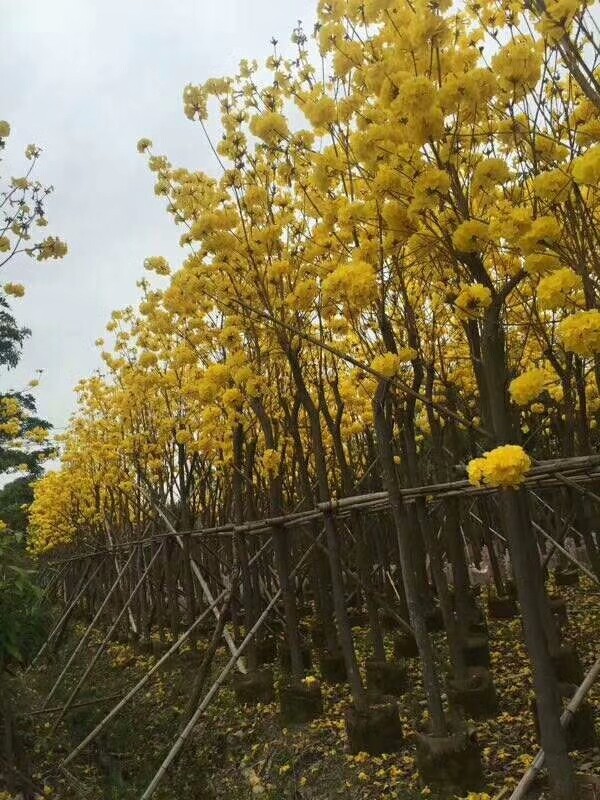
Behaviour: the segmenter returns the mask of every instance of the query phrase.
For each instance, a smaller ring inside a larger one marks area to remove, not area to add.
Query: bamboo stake
[[[137,634],[137,626],[132,612],[130,608],[128,608],[128,612],[129,623],[132,631]],[[106,518],[104,521],[104,525],[108,541],[112,549],[114,543],[111,535],[109,526]],[[114,560],[115,566],[117,573],[120,569],[120,565],[118,557],[118,553],[116,550],[114,553]],[[146,527],[146,531],[149,526],[149,523]]]
[[[82,647],[107,604],[110,598],[120,582],[121,577],[131,562],[136,552],[137,551],[133,550],[122,569],[119,573],[100,606],[98,610],[74,649],[65,666],[58,677],[44,701],[42,708],[46,708],[50,700],[54,695],[57,689]]]
[[[536,522],[532,519],[532,524],[535,529],[551,542],[554,547],[558,549],[561,553],[595,583],[600,585],[600,581],[596,575],[589,570],[586,566],[582,564],[567,550]]]
[[[211,611],[212,607],[207,607],[167,651],[138,682],[108,713],[82,741],[67,756],[61,763],[61,767],[66,767],[85,747],[93,741],[106,726],[129,702],[147,683],[150,678],[168,659],[172,654],[176,652]],[[271,540],[267,540],[248,563],[252,564],[260,556],[269,544]],[[222,600],[228,590],[224,588],[215,600],[215,605]]]
[[[561,716],[561,724],[564,729],[568,726],[582,701],[583,701],[600,674],[600,659],[599,657],[593,666],[586,676]],[[545,759],[545,753],[541,749],[536,756],[533,762],[523,776],[508,800],[523,800],[537,775],[543,766]]]
[[[153,794],[169,766],[180,751],[199,718],[219,689],[254,636],[281,595],[281,589],[279,589],[268,604],[240,645],[234,652],[224,668],[209,690],[200,704],[180,734],[152,780],[139,800],[148,800]]]
[[[170,765],[181,750],[201,715],[216,694],[234,666],[238,658],[245,650],[282,594],[281,587],[269,602],[241,643],[229,660],[178,737],[145,791],[139,800],[148,800],[154,793]],[[293,576],[305,561],[320,539],[321,533],[309,547],[289,575]]]
[[[210,589],[195,560],[190,557],[191,567],[201,587],[206,600],[212,608],[217,620],[219,619],[219,613],[214,602],[214,598]],[[177,532],[164,512],[158,505],[152,503],[155,509],[162,519],[174,537],[181,549],[184,550],[184,543],[182,537]],[[236,647],[235,642],[226,627],[224,626],[222,634],[225,641],[231,653],[235,653]],[[238,670],[243,674],[248,672],[242,660],[237,665]]]
[[[60,569],[54,572],[49,579],[43,590],[39,600],[40,604],[48,595],[50,591],[59,580],[64,574],[66,570],[66,565],[63,565]],[[41,583],[41,577],[40,580]]]
[[[121,697],[121,693],[117,693],[109,696],[82,701],[72,704],[71,708],[82,708],[113,701],[118,699]],[[43,709],[38,709],[26,712],[17,716],[25,718],[25,717],[29,717],[56,713],[62,711],[65,706],[54,706],[54,707]]]
[[[186,710],[189,715],[193,714],[199,700],[206,681],[209,675],[213,660],[220,641],[222,637],[223,630],[234,593],[234,586],[228,593],[220,610],[218,619],[210,642],[196,676],[194,682]]]
[[[529,489],[531,495],[547,510],[554,513],[555,509],[534,491]],[[561,515],[560,519],[563,524],[568,525],[567,530],[573,530],[576,534],[581,535],[577,527],[573,523],[573,519],[564,520]]]
[[[99,571],[102,565],[100,560],[96,568],[86,580],[84,575],[84,583],[80,590],[69,604],[67,608],[42,645],[26,669],[24,674],[27,674],[35,664],[39,658],[45,651],[50,644],[56,634],[65,622],[93,579]]]
[[[151,677],[185,642],[198,626],[213,609],[207,607],[150,669],[108,713],[82,741],[68,754],[60,765],[62,767],[66,766],[89,744],[97,737],[106,726],[129,702],[147,683]],[[215,604],[219,603],[228,591],[224,589],[215,600]]]
[[[124,605],[109,628],[104,638],[95,652],[91,660],[67,700],[53,726],[54,731],[68,711],[73,702],[76,698],[82,686],[95,665],[98,659],[104,650],[110,638],[126,611],[130,609],[131,603],[144,581],[154,562],[162,550],[164,541],[153,555],[143,573],[133,589]]]
[[[600,496],[593,492],[589,489],[585,489],[577,484],[573,479],[568,477],[561,473],[557,473],[556,477],[562,482],[566,485],[571,487],[575,489],[580,494],[589,496],[598,503],[600,503]]]

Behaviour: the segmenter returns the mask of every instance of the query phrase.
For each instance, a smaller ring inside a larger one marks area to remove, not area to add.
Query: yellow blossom
[[[375,272],[371,264],[361,260],[356,260],[339,266],[323,280],[323,295],[325,302],[341,303],[348,304],[351,308],[361,309],[374,299],[377,289]]]
[[[583,295],[583,282],[582,277],[570,268],[566,267],[557,270],[542,279],[537,288],[537,295],[541,306],[548,309],[555,310],[578,302]]]
[[[459,225],[454,231],[452,235],[452,240],[454,245],[458,251],[466,253],[477,252],[484,248],[489,232],[489,228],[487,224],[478,220],[466,220]]]
[[[250,125],[250,129],[253,134],[268,144],[275,144],[276,142],[289,136],[289,129],[285,117],[281,114],[274,112],[267,112],[261,115],[257,115],[252,118]]]
[[[391,378],[397,373],[401,363],[398,355],[390,352],[376,356],[371,363],[371,369],[387,378]]]
[[[481,310],[490,306],[492,302],[491,289],[480,284],[471,284],[463,288],[455,300],[455,305],[460,316],[469,317],[476,315]]]
[[[573,352],[583,357],[588,357],[600,352],[600,311],[596,310],[578,312],[567,317],[560,322],[557,329],[558,334],[566,350]]]
[[[144,268],[149,271],[152,271],[161,276],[168,276],[170,273],[170,268],[166,259],[161,256],[156,256],[152,257],[147,257],[144,262]]]
[[[519,405],[523,406],[528,404],[538,397],[546,387],[551,378],[546,369],[534,368],[523,373],[511,381],[509,386],[509,390],[512,400]]]
[[[493,487],[518,487],[523,481],[527,472],[531,466],[531,459],[521,446],[508,444],[500,446],[478,458],[471,460],[468,466],[468,477],[472,485],[479,486],[483,485]]]
[[[14,283],[8,283],[4,284],[4,290],[6,294],[12,296],[16,297],[20,297],[24,296],[25,292],[25,288],[22,284]]]

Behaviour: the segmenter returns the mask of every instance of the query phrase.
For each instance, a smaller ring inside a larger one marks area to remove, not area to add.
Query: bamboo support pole
[[[51,590],[58,581],[63,577],[66,570],[66,565],[63,565],[60,569],[55,571],[50,577],[43,590],[39,600],[40,603],[48,596]],[[40,585],[42,581],[40,576],[39,581]]]
[[[97,737],[106,726],[148,682],[150,678],[183,644],[212,610],[211,606],[207,607],[176,641],[138,682],[108,713],[95,727],[66,757],[61,764],[65,768],[81,751]],[[270,541],[266,541],[250,560],[250,564],[257,560],[267,547]],[[223,589],[215,600],[215,607],[227,593],[227,589]]]
[[[96,698],[78,702],[71,705],[71,708],[83,708],[98,705],[116,700],[121,697],[121,693],[105,696],[107,697]],[[37,709],[30,711],[17,715],[23,718],[57,713],[63,710],[64,706],[55,706],[44,709]]]
[[[58,632],[62,627],[85,592],[87,588],[102,566],[102,561],[99,562],[87,579],[83,578],[83,584],[73,600],[69,603],[66,609],[28,666],[24,673],[27,674],[35,664],[39,658],[45,651]]]
[[[595,583],[600,585],[600,580],[586,567],[582,564],[560,544],[541,526],[536,521],[532,520],[532,526],[542,535],[548,540],[569,560],[585,574]],[[490,526],[489,531],[506,543],[505,538]],[[486,524],[473,512],[469,512],[471,517],[481,524]]]
[[[46,708],[50,700],[54,695],[70,667],[80,651],[107,604],[112,595],[120,583],[121,578],[135,555],[136,550],[132,550],[131,554],[118,574],[95,615],[77,644],[67,662],[44,701],[42,708]]]
[[[235,665],[238,659],[243,653],[281,595],[280,588],[273,597],[241,643],[232,654],[229,660],[180,734],[152,780],[139,800],[148,800],[153,794],[169,766],[180,751],[199,718],[219,689]]]
[[[469,511],[469,515],[481,525],[488,528],[492,534],[502,541],[504,544],[508,544],[506,538],[492,527],[487,525],[479,516],[472,511]]]
[[[191,568],[201,587],[205,598],[208,603],[212,608],[217,620],[219,619],[219,612],[214,602],[214,598],[209,586],[195,560],[190,557]],[[174,537],[182,551],[184,551],[184,544],[182,536],[178,534],[165,513],[159,506],[153,503],[155,509],[162,519]],[[225,641],[232,655],[236,649],[235,643],[229,631],[224,626],[222,634]],[[242,660],[237,663],[238,670],[243,674],[248,672]]]
[[[78,754],[99,735],[106,726],[129,702],[147,683],[152,676],[185,642],[212,610],[211,606],[207,607],[196,619],[179,637],[173,644],[150,669],[108,713],[65,758],[60,766],[64,767],[71,763]],[[224,589],[215,600],[215,606],[223,599],[227,590]]]
[[[591,497],[595,502],[600,504],[600,496],[588,489],[585,489],[573,480],[572,476],[569,477],[561,473],[563,472],[559,472],[555,475],[561,482],[570,487],[576,490],[579,493]]]
[[[557,541],[538,523],[532,520],[532,526],[542,535],[572,563],[577,567],[596,584],[600,585],[600,581],[596,575],[589,570],[586,566],[582,564],[567,550]]]
[[[141,576],[131,592],[128,598],[118,614],[110,626],[105,636],[95,652],[92,658],[64,705],[59,715],[54,724],[53,729],[54,730],[66,714],[77,696],[85,681],[89,675],[113,634],[126,611],[130,609],[130,605],[138,591],[145,581],[146,577],[164,546],[164,541],[153,555]]]
[[[594,683],[600,674],[600,659],[599,657],[593,666],[586,676],[561,716],[561,725],[566,729],[581,703],[589,692]],[[523,776],[508,800],[523,800],[536,777],[544,765],[545,757],[544,751],[540,749],[533,762]]]
[[[120,565],[118,557],[118,551],[114,550],[114,545],[113,539],[107,522],[105,519],[104,524],[110,548],[115,551],[113,553],[115,568],[118,573],[120,569]],[[128,613],[129,623],[132,631],[137,634],[137,626],[130,607],[129,606]],[[149,526],[147,525],[144,534]]]
[[[226,621],[227,613],[230,607],[234,594],[234,586],[227,595],[219,612],[219,616],[208,647],[196,675],[186,710],[189,715],[193,714],[196,708],[205,684],[209,676],[212,665],[223,631]]]
[[[531,495],[544,507],[547,511],[554,512],[554,508],[541,497],[533,490],[529,490]],[[573,520],[564,520],[561,515],[560,519],[563,524],[568,525],[567,530],[571,530],[578,535],[581,535],[580,531],[577,528],[573,523]]]
[[[148,800],[154,793],[170,765],[181,750],[201,715],[218,691],[233,668],[238,658],[245,650],[282,594],[281,588],[279,588],[256,621],[227,663],[178,737],[145,791],[141,796],[139,800]],[[321,533],[307,549],[290,574],[291,578],[306,560],[320,539]]]

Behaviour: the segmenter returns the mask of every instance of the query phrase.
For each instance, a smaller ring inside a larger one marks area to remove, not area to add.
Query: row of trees
[[[351,537],[327,514],[323,519],[328,566],[317,556],[309,577],[330,651],[342,655],[356,710],[367,714],[369,701],[359,671],[346,600],[348,576],[354,574],[367,609],[375,659],[386,660],[378,611],[383,566],[399,565],[403,602],[421,659],[432,737],[448,736],[450,727],[428,627],[427,563],[439,598],[455,681],[468,680],[467,641],[477,616],[469,589],[465,536],[476,547],[488,543],[498,594],[506,591],[490,529],[501,531],[509,546],[534,676],[538,718],[554,795],[561,800],[574,796],[573,773],[559,719],[561,707],[555,665],[560,643],[548,600],[532,522],[561,531],[573,518],[596,574],[600,574],[592,510],[566,487],[549,518],[519,487],[534,460],[589,455],[595,449],[600,398],[597,234],[600,103],[593,15],[586,4],[567,2],[449,4],[402,0],[333,0],[320,3],[314,39],[294,30],[295,53],[287,59],[275,48],[264,70],[245,60],[236,76],[185,87],[184,112],[206,132],[210,109],[219,114],[221,137],[213,144],[218,177],[175,167],[144,138],[138,144],[156,178],[155,194],[165,197],[188,255],[163,290],[143,279],[140,307],[116,312],[108,326],[112,346],[104,350],[105,374],[81,381],[79,409],[63,442],[63,468],[38,482],[31,518],[31,546],[39,554],[60,547],[82,548],[141,536],[158,508],[171,510],[177,531],[267,517],[368,490],[386,489],[392,514],[375,533],[358,514],[350,514]],[[273,529],[274,552],[294,679],[303,676],[296,593],[290,567],[307,530]],[[470,506],[455,497],[433,512],[424,498],[407,505],[400,489],[456,479],[468,462],[471,483],[499,488],[499,503],[480,499],[481,532],[474,531]],[[257,617],[256,540],[236,534],[219,556],[242,569],[240,611],[246,631]],[[192,542],[188,535],[178,577],[165,560],[163,594],[180,581],[191,621],[199,603],[192,572]],[[167,278],[171,269],[163,257],[148,257],[145,267]],[[449,589],[444,560],[451,563],[454,594]]]

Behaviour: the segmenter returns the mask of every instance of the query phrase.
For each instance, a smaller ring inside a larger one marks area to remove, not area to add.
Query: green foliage
[[[25,531],[27,526],[27,510],[33,499],[32,476],[28,475],[19,478],[5,485],[0,491],[0,519],[4,521],[8,526],[8,528],[14,531]]]
[[[30,329],[19,327],[4,296],[0,295],[0,366],[5,366],[8,368],[15,368],[20,358],[22,347],[25,340],[30,334]]]
[[[41,643],[46,625],[46,613],[41,603],[42,595],[41,590],[34,580],[34,572],[29,566],[25,552],[23,536],[4,533],[0,535],[0,673],[9,666],[25,663],[35,652]]]

